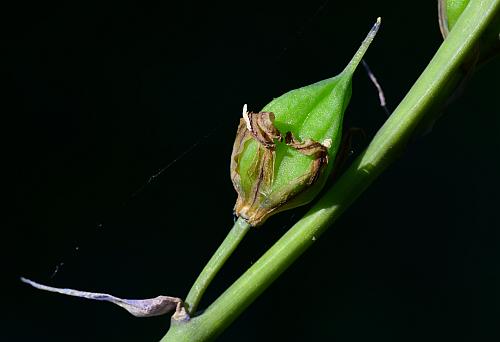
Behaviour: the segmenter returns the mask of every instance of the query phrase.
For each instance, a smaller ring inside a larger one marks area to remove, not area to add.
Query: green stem
[[[436,118],[438,113],[432,111],[445,103],[447,97],[443,95],[443,89],[450,89],[450,82],[456,80],[462,64],[474,50],[479,37],[500,9],[500,0],[475,0],[470,3],[425,70],[409,92],[366,149],[337,182],[310,210],[300,221],[296,224],[228,289],[201,315],[185,323],[173,321],[169,331],[162,341],[205,341],[213,339],[218,335],[295,260],[310,246],[371,183],[400,153],[419,124],[423,119]]]
[[[240,217],[236,222],[222,243],[203,269],[190,290],[185,301],[186,308],[191,314],[195,314],[199,303],[204,293],[215,276],[249,230],[250,226],[245,220]]]

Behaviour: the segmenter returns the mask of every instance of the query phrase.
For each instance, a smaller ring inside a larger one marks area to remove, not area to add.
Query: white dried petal
[[[184,316],[180,319],[189,319],[189,318],[182,305],[183,301],[179,298],[166,296],[158,296],[154,298],[146,299],[124,299],[103,293],[96,293],[71,289],[53,287],[41,284],[25,278],[21,277],[21,281],[41,290],[77,297],[110,302],[123,308],[136,317],[151,317],[165,314],[175,310],[174,317]]]

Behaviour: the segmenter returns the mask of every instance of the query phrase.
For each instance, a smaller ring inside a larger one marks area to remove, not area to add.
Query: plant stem
[[[456,82],[460,67],[473,52],[482,33],[500,9],[500,0],[472,0],[425,70],[400,104],[376,135],[368,147],[341,177],[308,212],[303,218],[299,221],[272,247],[230,287],[201,315],[186,323],[172,321],[171,329],[161,341],[205,341],[213,339],[218,335],[295,260],[310,246],[371,183],[399,154],[422,120],[437,117],[436,109],[443,105],[447,98],[442,91],[451,89],[451,83]]]
[[[245,220],[240,217],[236,222],[222,243],[199,275],[189,292],[185,301],[185,305],[190,314],[195,314],[199,303],[204,293],[215,276],[249,230],[250,226]]]

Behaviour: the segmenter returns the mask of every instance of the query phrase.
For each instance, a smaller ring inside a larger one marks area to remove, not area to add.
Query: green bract
[[[243,117],[240,121],[231,159],[231,177],[238,196],[235,208],[236,215],[240,216],[253,226],[261,225],[272,214],[309,203],[321,189],[332,170],[341,139],[343,115],[350,99],[352,75],[375,36],[380,24],[379,18],[348,65],[339,75],[308,86],[293,90],[273,100],[258,113],[248,112],[245,104],[243,111]]]

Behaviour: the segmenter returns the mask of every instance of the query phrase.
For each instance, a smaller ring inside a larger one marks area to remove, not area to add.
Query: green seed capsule
[[[380,25],[379,18],[348,65],[339,75],[308,86],[293,90],[273,100],[258,113],[248,112],[245,104],[243,111],[243,115],[238,128],[231,159],[231,178],[238,196],[234,210],[237,215],[242,217],[253,226],[261,225],[269,216],[279,212],[309,203],[320,191],[332,169],[341,139],[343,115],[350,99],[352,75],[375,36]]]
[[[474,49],[468,58],[464,63],[461,68],[464,73],[462,76],[463,79],[467,79],[477,66],[484,64],[500,54],[500,13],[496,13],[495,17],[485,29],[481,36],[479,41]],[[438,15],[440,28],[443,38],[446,38],[466,9],[470,1],[471,0],[438,0]]]
[[[438,4],[440,29],[444,39],[453,27],[460,16],[467,6],[470,0],[439,0]]]

